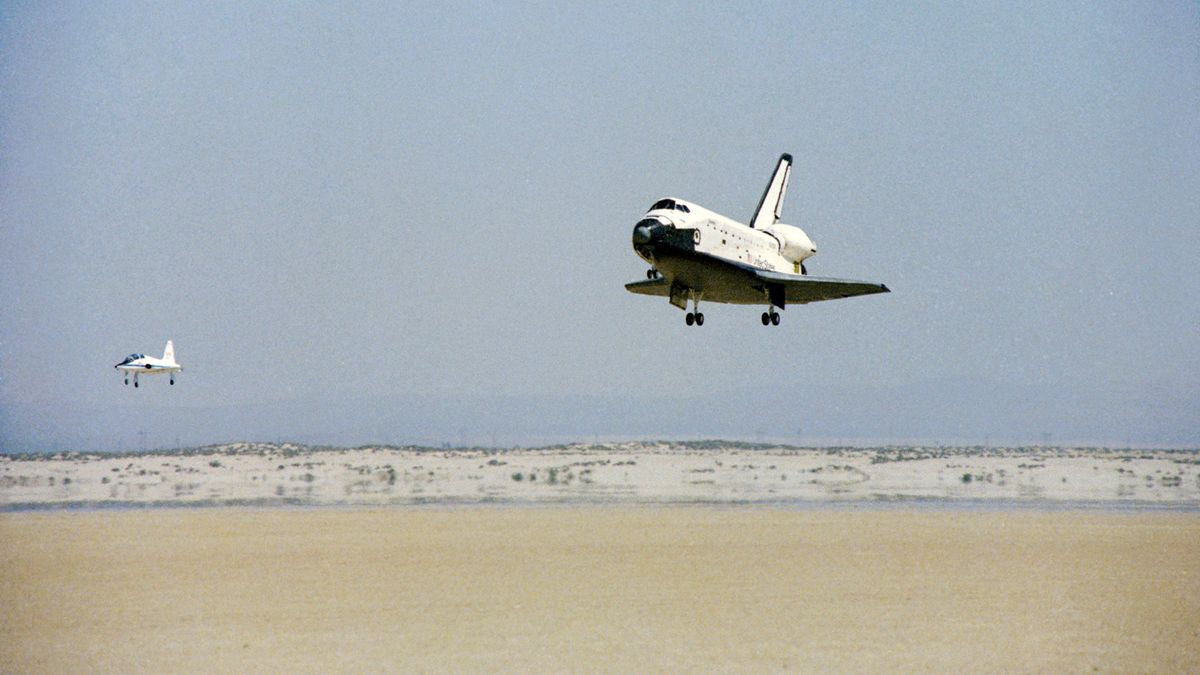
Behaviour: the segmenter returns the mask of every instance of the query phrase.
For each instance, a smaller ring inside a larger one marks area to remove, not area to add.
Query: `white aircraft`
[[[669,303],[686,311],[689,299],[695,309],[686,313],[686,324],[704,325],[704,315],[699,310],[700,300],[738,304],[766,304],[769,309],[760,316],[763,325],[778,325],[781,319],[775,308],[785,309],[788,303],[799,304],[891,291],[883,284],[807,276],[804,261],[817,252],[814,243],[800,228],[778,223],[793,158],[783,153],[748,226],[684,200],[669,198],[654,203],[643,218],[635,224],[631,240],[636,253],[652,265],[646,280],[628,283],[624,287],[632,293],[669,297]]]
[[[182,367],[175,361],[173,342],[168,339],[161,359],[151,357],[138,353],[131,354],[114,367],[124,372],[124,383],[128,386],[130,373],[132,373],[134,386],[138,387],[138,375],[156,375],[166,373],[170,375],[170,384],[173,385],[175,381],[175,373],[182,371]]]

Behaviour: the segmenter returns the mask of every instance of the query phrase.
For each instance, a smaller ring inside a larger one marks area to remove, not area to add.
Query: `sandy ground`
[[[329,509],[208,509],[0,514],[0,672],[24,672],[631,671],[849,671],[1200,672],[1200,517],[1192,513],[866,511],[693,507]]]
[[[118,455],[0,456],[0,510],[116,505],[376,505],[515,503],[627,504],[634,503],[769,503],[921,500],[1144,504],[1172,508],[1200,509],[1200,451],[1045,448],[922,448],[816,449],[730,446],[718,444],[623,443],[508,450],[438,450],[407,448],[318,449],[284,444],[235,444],[190,451]]]

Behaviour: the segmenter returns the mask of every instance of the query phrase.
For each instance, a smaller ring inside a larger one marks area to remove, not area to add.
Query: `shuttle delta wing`
[[[659,278],[632,282],[625,284],[625,288],[629,291],[634,293],[655,296],[665,297],[670,295],[670,284],[665,278]]]
[[[786,304],[802,304],[812,302],[837,299],[870,294],[891,292],[886,285],[868,282],[796,275],[756,269],[755,275],[764,285],[774,305],[782,308]]]

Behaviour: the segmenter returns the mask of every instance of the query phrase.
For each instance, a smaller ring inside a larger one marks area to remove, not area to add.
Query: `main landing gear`
[[[697,326],[702,326],[704,322],[704,315],[699,310],[699,305],[701,294],[696,292],[689,292],[690,298],[693,304],[693,311],[687,312],[685,317],[685,321],[688,326],[696,325]]]
[[[766,326],[771,325],[779,325],[781,318],[779,314],[775,310],[772,306],[768,312],[763,312],[761,316],[762,325]]]

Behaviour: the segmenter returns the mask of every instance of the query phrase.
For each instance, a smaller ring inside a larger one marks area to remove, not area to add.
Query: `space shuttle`
[[[816,245],[801,228],[779,222],[794,158],[786,153],[781,156],[747,225],[682,199],[667,198],[656,201],[634,226],[631,243],[636,254],[651,265],[645,279],[625,284],[628,292],[667,298],[672,305],[686,311],[686,325],[704,325],[704,315],[700,310],[701,301],[766,306],[760,318],[764,326],[780,324],[780,312],[790,305],[890,292],[884,284],[870,282],[809,276],[804,262],[816,253]]]

